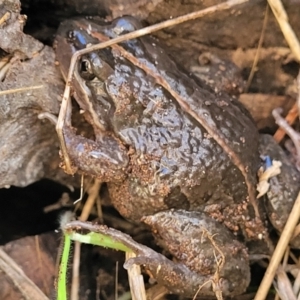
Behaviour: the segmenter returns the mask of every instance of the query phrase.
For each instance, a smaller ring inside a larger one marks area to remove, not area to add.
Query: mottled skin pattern
[[[64,131],[70,156],[74,166],[79,172],[97,177],[101,180],[107,182],[112,202],[123,216],[134,221],[139,221],[144,217],[172,209],[183,209],[185,218],[191,211],[205,213],[205,223],[211,221],[209,228],[212,235],[216,232],[233,240],[230,230],[246,239],[257,238],[264,230],[257,208],[252,207],[255,192],[256,172],[259,162],[258,149],[258,134],[254,124],[247,111],[238,103],[223,93],[215,94],[211,88],[181,71],[165,53],[156,40],[150,37],[145,37],[138,40],[132,40],[115,47],[92,53],[83,57],[74,81],[74,95],[81,108],[85,111],[86,120],[94,127],[95,141],[77,136],[71,126],[66,127]],[[63,74],[66,74],[71,53],[89,43],[93,44],[99,42],[86,32],[89,22],[83,19],[62,23],[57,39],[57,58],[61,65]],[[236,257],[241,265],[231,266],[230,259],[224,261],[226,266],[221,274],[230,282],[230,288],[224,286],[224,295],[233,295],[242,293],[247,286],[249,279],[249,271],[246,251],[236,239],[237,252],[221,244],[225,257]],[[89,29],[110,37],[133,30],[140,26],[132,17],[118,19],[111,24],[98,25],[92,22]],[[217,268],[211,242],[203,246],[199,240],[198,250],[207,246],[211,255],[206,258],[210,265],[206,280],[210,280]],[[192,280],[189,288],[182,293],[193,296],[200,282]],[[172,239],[168,238],[164,243],[179,260],[181,255],[175,250]],[[144,69],[125,58],[126,53],[130,53],[146,67]],[[185,264],[190,266],[203,256],[195,256],[196,247],[193,255],[189,254],[190,261],[183,260]],[[176,291],[177,281],[161,281],[172,291]],[[175,213],[168,224],[178,224],[180,215]],[[244,281],[236,286],[235,280],[244,275]],[[174,230],[169,226],[165,226],[163,231],[170,232]],[[187,237],[190,230],[184,229],[181,235]],[[181,98],[189,107],[185,109],[180,102]],[[198,273],[204,272],[200,262]],[[165,225],[164,219],[155,219]],[[147,222],[159,231],[154,223]],[[176,242],[180,241],[180,237],[176,237]]]

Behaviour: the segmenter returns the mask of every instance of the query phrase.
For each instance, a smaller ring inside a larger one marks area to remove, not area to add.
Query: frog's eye
[[[86,80],[91,80],[95,78],[95,75],[92,69],[90,60],[84,58],[80,61],[79,66],[79,72],[83,79],[84,78]]]
[[[73,30],[71,30],[67,32],[67,36],[68,40],[73,41],[75,37],[75,34]]]

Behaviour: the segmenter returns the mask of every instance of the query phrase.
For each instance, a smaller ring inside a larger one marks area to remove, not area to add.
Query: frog
[[[123,217],[134,222],[144,222],[151,228],[158,243],[173,256],[174,260],[146,255],[135,258],[133,262],[147,267],[159,284],[165,286],[170,292],[190,297],[196,295],[214,297],[220,290],[224,296],[235,296],[243,293],[249,285],[250,279],[249,256],[245,242],[267,239],[268,232],[261,203],[256,200],[256,172],[260,163],[258,148],[259,134],[249,112],[235,99],[186,72],[171,59],[159,41],[151,36],[146,36],[83,55],[78,63],[72,82],[73,95],[85,119],[92,126],[93,138],[77,134],[68,114],[68,121],[62,131],[72,166],[72,172],[91,176],[106,183],[112,203]],[[66,79],[72,53],[92,45],[141,28],[141,23],[129,15],[109,22],[97,18],[65,20],[59,27],[55,43],[56,55],[62,74]]]

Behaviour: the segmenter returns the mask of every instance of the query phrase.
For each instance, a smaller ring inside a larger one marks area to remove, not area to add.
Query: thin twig
[[[292,125],[296,119],[298,115],[298,105],[296,102],[291,109],[289,111],[286,117],[285,118],[286,122],[290,125]],[[275,133],[273,137],[276,142],[279,143],[281,142],[284,137],[286,133],[286,132],[284,129],[284,128],[279,127]]]
[[[300,70],[299,72],[296,80],[297,88],[297,98],[296,102],[290,110],[285,118],[286,122],[290,125],[292,125],[298,116],[300,116]],[[279,144],[283,138],[285,136],[286,132],[284,129],[284,128],[279,127],[273,137]]]
[[[282,258],[286,248],[293,234],[295,227],[299,220],[300,212],[300,193],[299,193],[289,217],[282,233],[279,240],[274,252],[259,288],[255,297],[254,300],[264,300],[266,297],[275,275],[279,264]]]
[[[37,85],[39,86],[34,86],[18,88],[9,90],[0,91],[0,96],[10,94],[21,92],[24,92],[32,90],[39,89],[43,88],[43,85]]]
[[[299,171],[300,165],[300,134],[294,130],[282,116],[281,117],[282,110],[281,108],[277,108],[272,111],[272,114],[275,120],[276,124],[277,124],[283,129],[293,142],[294,145],[296,150],[296,167]]]
[[[76,200],[75,200],[73,204],[75,205],[83,199],[84,193],[84,174],[82,174],[81,177],[80,192],[80,197]]]
[[[265,15],[264,19],[261,33],[258,45],[256,51],[254,59],[250,73],[246,84],[245,90],[246,94],[248,90],[253,79],[259,59],[260,51],[261,50],[264,39],[266,29],[268,20],[269,12],[269,8],[268,3],[265,10]]]

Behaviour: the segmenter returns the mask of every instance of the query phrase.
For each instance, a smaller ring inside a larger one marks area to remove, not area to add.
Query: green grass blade
[[[68,262],[70,253],[71,243],[71,239],[69,235],[64,233],[64,237],[63,250],[60,264],[58,277],[57,296],[57,300],[67,300],[67,274]]]
[[[115,240],[109,236],[99,233],[91,232],[87,234],[81,234],[76,232],[72,232],[70,233],[66,233],[69,234],[71,239],[75,241],[78,241],[82,243],[96,245],[109,248],[126,252],[132,252],[132,250],[120,242],[119,242]]]

